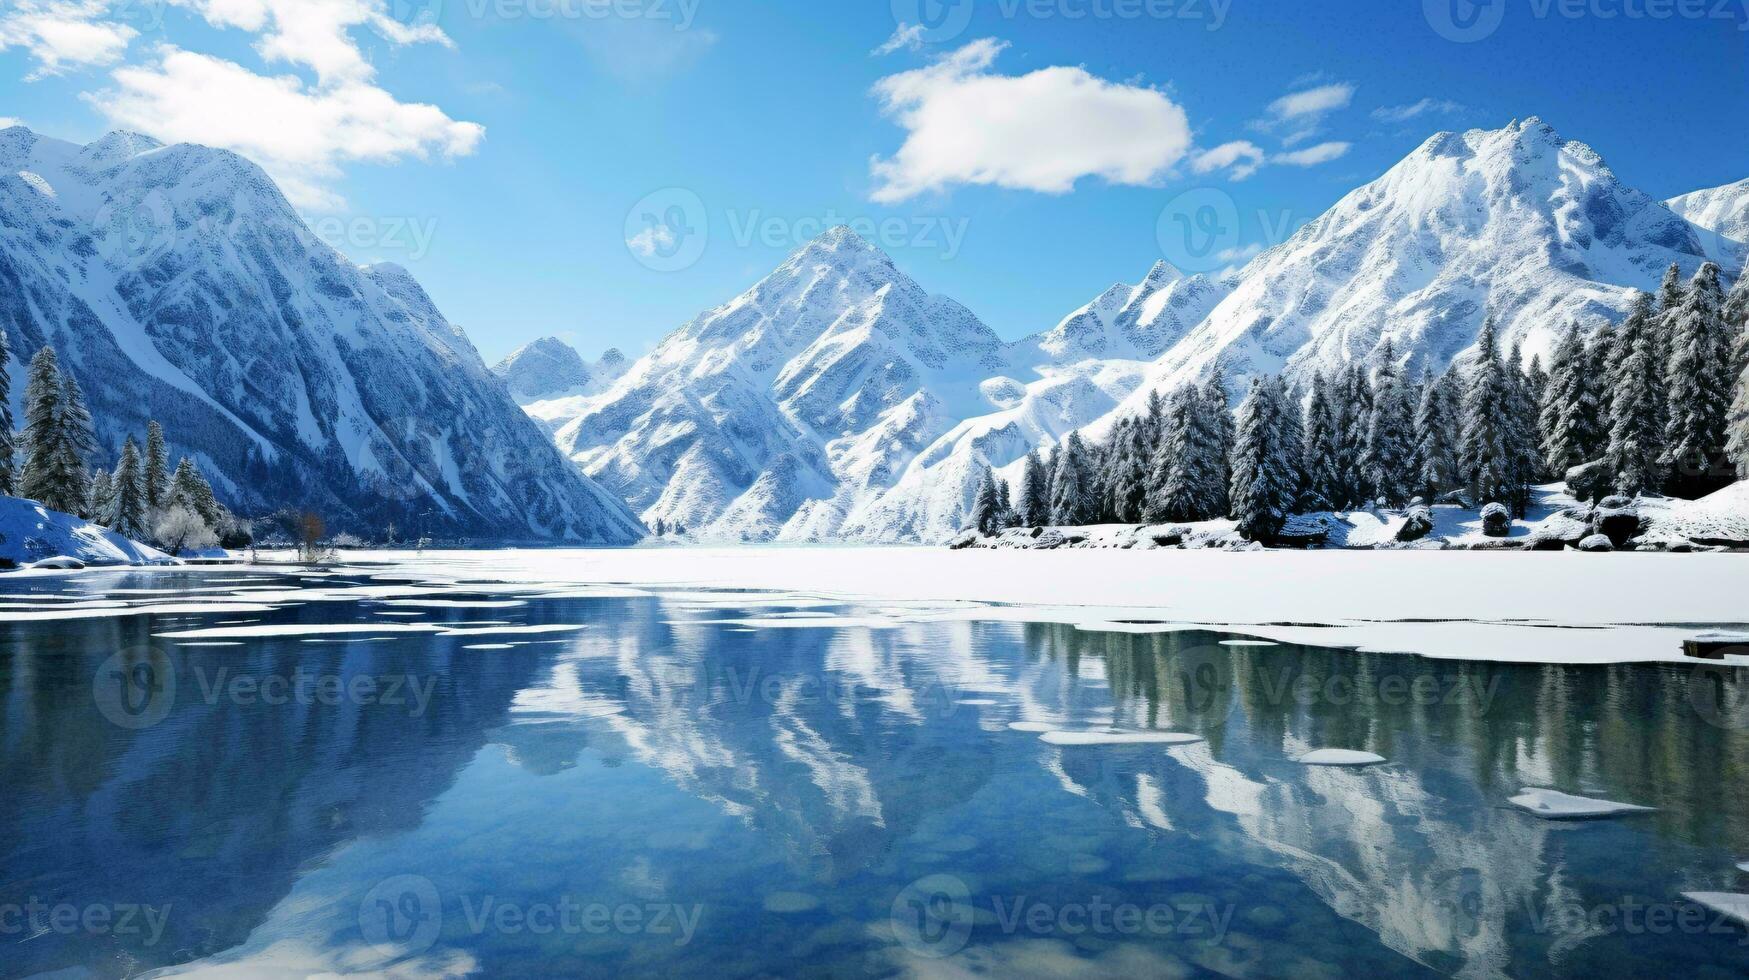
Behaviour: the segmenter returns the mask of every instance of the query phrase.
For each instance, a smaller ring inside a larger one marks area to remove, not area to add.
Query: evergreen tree
[[[1631,303],[1630,312],[1615,335],[1616,358],[1607,380],[1610,391],[1609,432],[1605,458],[1616,492],[1630,496],[1657,489],[1663,482],[1661,459],[1663,430],[1656,391],[1663,384],[1663,373],[1657,361],[1656,316],[1652,296],[1638,292]]]
[[[69,500],[77,501],[79,509],[70,512],[86,518],[94,517],[89,510],[89,473],[86,462],[96,448],[93,420],[85,404],[81,389],[71,372],[64,372],[62,377],[61,415],[56,467]]]
[[[14,439],[10,396],[11,386],[9,366],[10,353],[4,329],[0,329],[0,495],[12,494],[15,486],[14,460],[17,448]]]
[[[1278,378],[1256,379],[1238,412],[1232,467],[1231,502],[1239,533],[1248,540],[1268,542],[1277,537],[1290,513],[1296,491],[1295,458],[1301,449],[1297,441],[1290,443],[1285,438],[1294,428],[1284,421],[1290,416],[1282,381]]]
[[[1457,452],[1460,410],[1456,393],[1456,374],[1452,369],[1436,377],[1429,374],[1424,380],[1416,414],[1415,427],[1417,440],[1413,466],[1415,487],[1418,493],[1430,502],[1436,501],[1443,494],[1458,487],[1463,480]]]
[[[88,511],[100,522],[106,522],[114,507],[115,484],[112,474],[107,469],[98,468],[92,475],[88,505]]]
[[[224,526],[226,514],[217,502],[212,488],[190,459],[183,457],[179,462],[171,481],[169,504],[185,506],[197,513],[210,526],[216,529]],[[142,466],[141,478],[142,482],[141,495],[144,495]]]
[[[1338,426],[1335,410],[1330,397],[1329,383],[1321,372],[1314,374],[1302,429],[1301,468],[1305,475],[1304,503],[1307,510],[1334,510],[1343,500],[1343,486],[1339,463]]]
[[[1004,529],[1020,526],[1014,506],[1010,485],[1007,480],[999,479],[997,483],[997,494],[1000,511],[998,526]]]
[[[1154,458],[1155,471],[1150,481],[1152,487],[1147,506],[1147,520],[1154,522],[1190,522],[1206,520],[1223,514],[1225,492],[1215,484],[1222,478],[1222,468],[1218,459],[1219,447],[1218,420],[1209,410],[1206,388],[1183,386],[1174,393],[1167,408],[1164,425],[1165,437]],[[1224,402],[1219,414],[1226,414]]]
[[[1513,386],[1499,352],[1497,335],[1493,317],[1485,321],[1478,343],[1475,360],[1464,395],[1460,441],[1464,476],[1477,505],[1494,502],[1510,505],[1521,496],[1520,488],[1513,483],[1518,471],[1514,448],[1513,413],[1516,409]]]
[[[1731,394],[1736,379],[1729,374],[1735,352],[1722,315],[1723,298],[1717,265],[1707,262],[1698,271],[1670,323],[1671,350],[1668,365],[1668,415],[1665,432],[1666,449],[1661,461],[1670,474],[1667,485],[1672,494],[1694,498],[1705,495],[1729,482],[1726,460]]]
[[[1529,374],[1525,371],[1521,345],[1515,342],[1508,355],[1505,374],[1510,395],[1509,435],[1512,465],[1512,498],[1506,501],[1517,515],[1522,516],[1527,513],[1532,499],[1531,487],[1538,482],[1543,470],[1543,463],[1537,421],[1537,407]]]
[[[1090,523],[1094,518],[1094,505],[1090,490],[1090,475],[1088,471],[1088,455],[1085,443],[1078,432],[1072,432],[1058,454],[1057,464],[1050,489],[1050,505],[1053,522],[1059,525],[1078,526]]]
[[[1657,294],[1657,315],[1650,326],[1654,352],[1660,375],[1660,383],[1654,386],[1653,393],[1661,427],[1668,428],[1670,421],[1669,393],[1671,382],[1670,367],[1674,349],[1675,322],[1684,298],[1680,268],[1673,262],[1667,269]]]
[[[990,467],[986,465],[982,467],[977,489],[974,496],[970,523],[979,533],[986,536],[995,534],[1000,528],[1003,507],[998,498],[998,490],[995,478]]]
[[[1363,456],[1365,481],[1371,493],[1384,500],[1387,506],[1398,507],[1406,505],[1411,494],[1412,478],[1414,407],[1401,376],[1392,342],[1387,338],[1379,351],[1380,363],[1376,376],[1372,409]]]
[[[1214,444],[1212,451],[1214,472],[1211,482],[1211,517],[1219,517],[1230,513],[1231,456],[1236,437],[1234,417],[1227,385],[1225,366],[1218,358],[1202,389],[1206,412],[1210,414]]]
[[[1050,510],[1047,472],[1038,452],[1035,448],[1027,454],[1023,470],[1020,501],[1017,509],[1024,526],[1039,527],[1050,523]]]
[[[1373,409],[1373,388],[1364,366],[1357,361],[1349,366],[1344,376],[1338,416],[1342,424],[1338,446],[1338,457],[1342,475],[1342,500],[1339,505],[1347,509],[1362,506],[1371,500],[1365,461],[1366,441]]]
[[[79,447],[89,443],[89,415],[83,415],[84,434],[69,431],[69,423],[77,426],[82,407],[71,417],[66,403],[70,388],[64,381],[54,350],[46,345],[33,356],[30,366],[25,399],[25,461],[18,482],[20,495],[38,501],[51,509],[77,514],[86,503],[88,496],[83,464],[78,452]],[[77,396],[77,387],[70,389]]]
[[[147,438],[144,462],[144,476],[148,509],[155,510],[166,504],[170,486],[170,475],[167,448],[162,428],[156,419],[148,422]]]
[[[1139,434],[1139,443],[1146,448],[1147,454],[1150,458],[1162,435],[1166,410],[1166,400],[1156,388],[1149,391],[1145,413],[1141,420],[1141,430]]]
[[[137,444],[131,435],[126,438],[114,475],[111,510],[102,517],[107,525],[119,535],[136,540],[143,540],[148,535],[143,466]]]
[[[1552,355],[1548,380],[1539,408],[1539,426],[1544,462],[1551,475],[1558,479],[1571,469],[1598,458],[1603,447],[1607,421],[1600,410],[1601,379],[1594,374],[1586,343],[1577,329],[1571,329],[1561,338]]]
[[[1116,470],[1112,488],[1112,502],[1115,521],[1123,523],[1138,523],[1147,519],[1148,486],[1149,480],[1148,465],[1153,455],[1149,435],[1152,425],[1145,416],[1134,424],[1123,429],[1121,449],[1114,454]]]

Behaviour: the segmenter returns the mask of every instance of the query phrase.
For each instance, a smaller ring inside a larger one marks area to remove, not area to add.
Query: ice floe
[[[1296,761],[1302,764],[1317,766],[1365,766],[1379,764],[1387,761],[1384,757],[1370,752],[1341,749],[1327,748],[1310,751],[1298,757]]]
[[[1656,808],[1572,795],[1550,789],[1536,788],[1524,788],[1520,794],[1509,799],[1509,803],[1535,815],[1547,819],[1584,819],[1636,813],[1652,812]]]
[[[1693,891],[1681,893],[1682,897],[1745,925],[1749,925],[1749,894],[1720,892]]]
[[[1127,731],[1105,730],[1082,731],[1066,730],[1051,730],[1041,734],[1040,739],[1048,744],[1060,746],[1135,745],[1153,744],[1170,745],[1184,745],[1203,741],[1201,736],[1185,733],[1153,731]]]
[[[166,639],[246,639],[335,635],[380,635],[386,633],[414,633],[435,634],[443,632],[442,628],[431,624],[374,623],[324,624],[291,623],[287,624],[262,624],[245,626],[201,628],[152,634],[156,637]]]

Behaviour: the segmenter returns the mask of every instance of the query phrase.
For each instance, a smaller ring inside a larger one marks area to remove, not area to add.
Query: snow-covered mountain
[[[522,405],[599,392],[623,375],[630,363],[618,349],[608,349],[594,365],[586,362],[576,350],[557,337],[544,337],[519,348],[492,368],[493,373],[504,379],[513,397]]]
[[[734,539],[833,538],[868,498],[892,482],[918,451],[963,419],[999,408],[984,383],[1007,372],[1016,353],[968,311],[951,300],[930,295],[896,269],[890,258],[845,228],[836,228],[805,246],[749,291],[673,332],[600,397],[578,399],[576,416],[558,430],[557,442],[585,471],[630,501],[648,523],[680,524],[701,537]]]
[[[1719,187],[1696,191],[1673,198],[1667,203],[1671,210],[1694,224],[1738,242],[1749,242],[1749,178]]]
[[[1387,337],[1408,363],[1442,368],[1473,345],[1485,317],[1496,317],[1505,345],[1522,342],[1527,356],[1540,353],[1546,362],[1556,340],[1566,332],[1621,318],[1632,289],[1654,290],[1671,262],[1689,274],[1710,257],[1733,269],[1741,267],[1742,249],[1693,226],[1644,193],[1623,184],[1590,146],[1565,140],[1540,119],[1533,118],[1495,130],[1437,134],[1378,179],[1352,192],[1284,243],[1263,253],[1241,270],[1237,288],[1155,366],[1154,382],[1166,388],[1206,372],[1218,356],[1237,374],[1329,371],[1368,355]]]
[[[1054,444],[1079,427],[1101,436],[1118,417],[1139,411],[1149,389],[1165,391],[1205,374],[1219,358],[1231,373],[1328,371],[1369,355],[1388,337],[1406,363],[1442,368],[1472,347],[1485,317],[1496,316],[1506,341],[1546,357],[1561,334],[1620,318],[1633,289],[1654,290],[1671,262],[1689,273],[1711,258],[1733,273],[1743,264],[1744,246],[1691,224],[1648,195],[1622,184],[1594,151],[1533,118],[1498,130],[1440,134],[1226,281],[1186,276],[1161,262],[1137,285],[1115,285],[1045,333],[1004,345],[959,304],[927,296],[880,252],[841,228],[810,244],[749,292],[677,331],[606,393],[565,407],[574,419],[559,428],[559,446],[653,522],[681,523],[705,537],[937,541],[959,528],[984,464],[1013,483],[1028,449]]]
[[[332,527],[376,531],[393,520],[404,530],[522,540],[622,543],[643,532],[624,504],[576,472],[510,398],[461,331],[447,322],[407,271],[391,264],[357,268],[311,233],[264,172],[236,154],[116,132],[83,148],[15,127],[0,132],[0,320],[14,353],[15,396],[22,387],[21,365],[40,345],[53,344],[86,391],[107,453],[128,433],[143,433],[148,418],[162,420],[174,453],[196,457],[224,500],[244,514],[291,506],[324,513]]]

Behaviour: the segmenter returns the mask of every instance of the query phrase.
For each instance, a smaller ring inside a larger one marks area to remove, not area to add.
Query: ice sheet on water
[[[558,624],[547,624],[527,625],[505,624],[461,627],[440,629],[440,635],[454,637],[497,635],[532,635],[577,632],[588,628],[584,625]]]
[[[486,608],[491,609],[513,608],[527,606],[527,601],[519,599],[499,600],[475,599],[388,599],[381,602],[386,605],[401,607],[410,607],[444,609]]]
[[[430,624],[375,623],[321,624],[294,624],[264,624],[244,626],[202,628],[153,634],[158,638],[171,639],[247,639],[335,635],[379,635],[387,633],[418,633],[433,634],[443,632],[440,627]]]
[[[1545,788],[1524,788],[1520,794],[1509,799],[1509,803],[1544,819],[1584,819],[1636,813],[1651,812],[1656,808],[1572,795]]]
[[[1052,730],[1039,735],[1042,742],[1059,746],[1141,745],[1151,744],[1172,745],[1184,745],[1203,741],[1202,736],[1186,733],[1147,731],[1094,730],[1090,731]]]
[[[1346,766],[1355,767],[1379,764],[1386,761],[1385,757],[1372,753],[1363,751],[1329,748],[1312,750],[1298,757],[1296,761],[1302,764],[1316,766]]]
[[[118,618],[144,615],[219,614],[236,614],[274,611],[278,606],[248,603],[212,603],[208,604],[167,604],[152,606],[120,605],[97,608],[52,607],[37,611],[0,611],[0,622],[37,622],[105,618]]]
[[[1681,893],[1681,897],[1749,926],[1749,894],[1737,893],[1695,891]]]

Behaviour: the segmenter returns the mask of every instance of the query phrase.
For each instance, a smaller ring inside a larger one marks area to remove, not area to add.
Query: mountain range
[[[612,544],[636,541],[644,530],[622,501],[579,473],[520,409],[460,329],[447,322],[407,270],[391,265],[356,266],[314,235],[263,170],[234,153],[118,132],[85,146],[45,138],[21,126],[0,130],[0,325],[11,348],[15,398],[22,396],[23,365],[40,346],[51,344],[87,393],[104,462],[111,465],[125,434],[143,435],[148,418],[162,421],[173,454],[193,457],[231,507],[248,515],[289,507],[320,512],[332,527],[376,534],[393,522],[404,533],[487,539]]]
[[[1239,392],[1244,375],[1282,371],[1298,379],[1369,359],[1389,339],[1406,368],[1438,370],[1466,356],[1485,317],[1497,320],[1505,342],[1546,359],[1559,337],[1621,317],[1634,290],[1652,290],[1672,262],[1688,274],[1709,259],[1738,275],[1749,247],[1749,180],[1660,202],[1620,181],[1596,152],[1533,118],[1498,129],[1436,134],[1395,166],[1242,267],[1220,276],[1187,275],[1160,261],[1137,283],[1117,283],[1040,334],[1006,342],[954,300],[928,293],[881,251],[843,227],[827,231],[742,294],[685,324],[633,363],[612,349],[593,362],[551,336],[525,346],[491,369],[403,268],[354,265],[313,235],[262,170],[232,153],[117,133],[84,147],[45,138],[19,126],[0,132],[0,322],[14,353],[14,378],[37,346],[52,343],[87,390],[107,453],[152,417],[164,422],[175,453],[195,457],[228,503],[247,514],[289,506],[318,510],[338,525],[528,541],[625,544],[659,522],[703,540],[939,541],[958,529],[984,465],[1015,481],[1024,455],[1082,429],[1095,437],[1146,400],[1224,365]]]
[[[1533,118],[1495,130],[1436,134],[1375,181],[1357,189],[1281,243],[1225,277],[1187,276],[1161,261],[1136,285],[1118,283],[1038,336],[1005,343],[960,304],[928,294],[879,250],[841,227],[808,244],[746,293],[676,330],[603,392],[526,406],[555,429],[558,447],[643,516],[712,540],[935,541],[959,528],[984,464],[1014,483],[1027,450],[1053,444],[1077,428],[1099,436],[1115,419],[1140,410],[1150,391],[1168,392],[1222,364],[1240,393],[1245,375],[1282,372],[1299,380],[1369,358],[1389,339],[1405,368],[1439,370],[1466,355],[1487,316],[1496,319],[1504,342],[1547,360],[1560,336],[1621,318],[1634,290],[1653,290],[1672,262],[1689,275],[1710,259],[1736,274],[1744,264],[1749,182],[1661,202],[1619,180],[1595,151]]]

